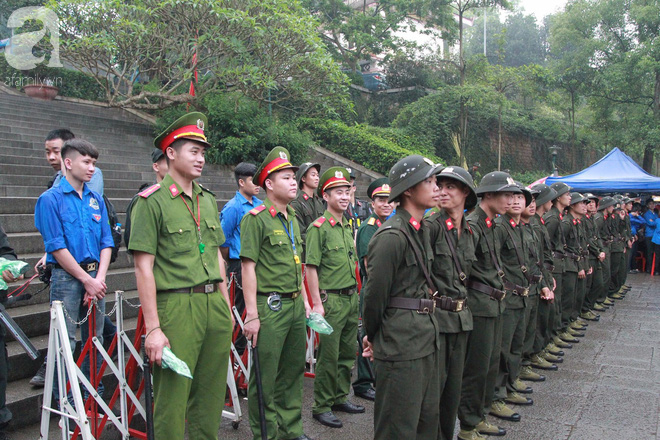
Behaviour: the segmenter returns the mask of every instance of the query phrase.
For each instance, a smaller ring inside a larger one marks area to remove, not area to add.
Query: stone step
[[[37,197],[43,193],[45,189],[43,186],[12,186],[8,187],[0,187],[0,198],[5,197]],[[111,201],[117,198],[125,198],[130,200],[135,194],[139,186],[139,184],[129,189],[104,188],[104,193]],[[211,185],[204,185],[214,193],[219,201],[225,202],[235,195],[235,191],[217,191],[214,185],[210,184]],[[205,184],[202,180],[200,183]]]
[[[123,124],[116,122],[108,124],[106,119],[98,118],[87,122],[85,124],[75,123],[66,124],[66,128],[68,128],[79,137],[93,137],[98,140],[116,140],[119,135],[124,139],[152,139],[154,135],[150,128],[145,131],[145,127],[131,124]],[[39,139],[43,141],[48,132],[55,128],[61,127],[62,125],[53,126],[53,120],[49,118],[39,119],[32,117],[29,119],[22,119],[28,116],[13,117],[16,119],[6,118],[0,123],[0,132],[12,135],[22,135],[24,140]],[[101,125],[92,129],[89,128],[95,125]],[[60,124],[67,123],[64,119]]]
[[[153,146],[151,138],[144,137],[130,138],[122,135],[121,138],[117,136],[99,137],[98,135],[86,136],[84,134],[78,135],[79,138],[86,139],[98,148],[102,157],[103,153],[116,155],[125,153],[129,157],[142,157],[141,151],[147,151],[149,155]],[[18,134],[0,131],[0,144],[6,144],[12,146],[19,146],[23,143],[28,143],[30,147],[43,150],[44,146],[45,132],[43,135],[29,134]]]

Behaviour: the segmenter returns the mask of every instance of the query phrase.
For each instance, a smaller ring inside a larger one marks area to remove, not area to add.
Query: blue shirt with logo
[[[244,215],[253,208],[262,204],[263,202],[255,196],[252,196],[251,200],[248,200],[237,190],[235,197],[228,201],[223,208],[220,214],[221,224],[226,241],[221,247],[229,247],[229,259],[240,259],[240,223]]]
[[[58,263],[51,253],[55,251],[66,248],[79,264],[96,262],[100,261],[100,253],[102,249],[114,246],[106,209],[102,196],[90,189],[87,184],[83,184],[83,190],[82,199],[66,179],[62,179],[59,185],[48,190],[41,195],[37,201],[35,209],[35,225],[43,237],[45,248],[47,255],[46,263]]]

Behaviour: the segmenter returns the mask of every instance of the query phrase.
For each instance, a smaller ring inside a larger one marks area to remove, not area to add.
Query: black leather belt
[[[504,283],[504,286],[506,290],[511,292],[515,295],[519,296],[526,297],[529,295],[529,287],[524,287],[508,281]]]
[[[97,262],[94,262],[90,263],[83,263],[78,265],[86,272],[92,272],[98,270],[98,267],[99,263]],[[62,266],[54,262],[53,267],[55,268],[65,270]]]
[[[218,283],[211,283],[207,284],[201,284],[190,288],[172,289],[159,291],[159,293],[204,293],[209,294],[218,291]]]
[[[547,263],[544,263],[544,266],[546,270],[551,271],[551,272],[555,270],[555,266],[551,264]]]
[[[326,292],[324,293],[329,293],[349,296],[355,294],[357,290],[355,286],[351,287],[342,289],[329,289],[321,290],[321,293]]]
[[[421,314],[429,314],[434,312],[436,303],[433,299],[428,299],[397,297],[391,297],[388,307],[393,308],[409,310],[414,310]]]
[[[544,277],[540,274],[536,274],[538,275],[532,275],[530,278],[530,284],[536,284],[540,282],[543,278]]]
[[[276,295],[277,295],[281,298],[283,298],[294,299],[298,297],[300,293],[300,291],[286,293],[274,292],[263,292],[257,291],[257,295],[262,296],[270,297]]]
[[[442,310],[453,312],[458,312],[462,311],[465,307],[467,300],[466,298],[462,299],[454,299],[450,297],[446,296],[437,296],[432,299],[434,299],[436,308],[440,308]]]
[[[553,258],[558,259],[565,260],[566,256],[566,255],[560,252],[552,251]]]
[[[490,296],[490,299],[500,301],[505,298],[506,292],[473,280],[468,280],[467,287],[485,294]]]
[[[575,261],[579,261],[583,258],[580,255],[572,253],[567,253],[567,256]]]

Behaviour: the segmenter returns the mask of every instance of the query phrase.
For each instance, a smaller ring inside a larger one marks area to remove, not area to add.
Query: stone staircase
[[[46,188],[47,183],[54,173],[44,156],[44,137],[53,128],[70,128],[78,137],[87,139],[99,149],[100,155],[97,165],[103,170],[105,193],[114,205],[123,224],[127,204],[142,184],[154,181],[150,158],[154,130],[148,121],[124,110],[106,108],[102,106],[63,101],[43,101],[6,93],[0,87],[0,221],[20,259],[26,261],[32,267],[44,252],[42,238],[34,226],[34,208],[37,198]],[[33,362],[17,343],[8,336],[8,351],[10,364],[7,403],[13,414],[13,430],[39,423],[43,389],[33,389],[28,382],[41,364],[41,359]],[[11,315],[41,352],[46,352],[49,327],[48,289],[28,300],[18,302],[8,307]],[[123,242],[117,261],[111,265],[107,278],[109,292],[122,289],[130,302],[137,304],[136,283],[132,264]],[[207,164],[200,182],[216,194],[219,210],[234,194],[236,189],[231,167]],[[310,160],[321,163],[323,168],[336,165],[353,167],[357,174],[360,197],[364,199],[368,183],[379,175],[322,148],[318,147],[310,151]],[[125,306],[125,328],[135,329],[137,309]],[[35,293],[45,286],[36,278],[30,285],[26,293]],[[105,310],[111,310],[114,303],[114,294],[109,294]],[[21,284],[17,282],[10,290]]]

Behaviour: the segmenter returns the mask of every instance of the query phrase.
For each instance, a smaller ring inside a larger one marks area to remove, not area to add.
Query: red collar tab
[[[448,231],[452,230],[454,227],[454,225],[451,219],[447,218],[445,221],[447,228]]]
[[[305,193],[303,193],[303,196],[304,200],[308,200],[309,198],[309,196]]]
[[[573,219],[573,224],[575,225],[579,224],[578,223],[577,219]]]
[[[335,226],[337,222],[336,221],[334,218],[335,217],[332,217],[328,220],[331,225],[331,226]]]
[[[485,220],[485,222],[488,228],[491,228],[492,226],[492,221],[491,219],[487,217]]]
[[[540,218],[541,223],[542,223],[544,226],[545,222],[543,218]]]
[[[421,225],[418,221],[411,217],[409,222],[413,227],[416,231],[420,231],[419,230],[421,226]]]
[[[514,229],[517,225],[513,219],[511,219],[510,218],[509,223]]]
[[[262,204],[258,206],[249,211],[250,214],[252,215],[256,215],[261,212],[266,208],[264,204]]]
[[[176,184],[172,183],[174,184],[170,185],[169,190],[171,193],[173,197],[179,195],[179,191],[176,185]]]
[[[375,222],[378,227],[379,227],[383,224],[382,223],[379,219],[376,219],[376,222]]]
[[[580,224],[581,224],[581,220],[579,219],[577,219],[577,223]]]
[[[472,233],[473,235],[473,232],[470,226],[468,225],[467,224],[467,229],[471,235]]]
[[[563,220],[563,214],[560,213],[559,216],[560,220]]]
[[[586,218],[590,219],[591,218],[589,214],[586,214]]]
[[[272,205],[269,209],[269,212],[273,218],[274,217],[277,215],[277,209],[273,206]]]

